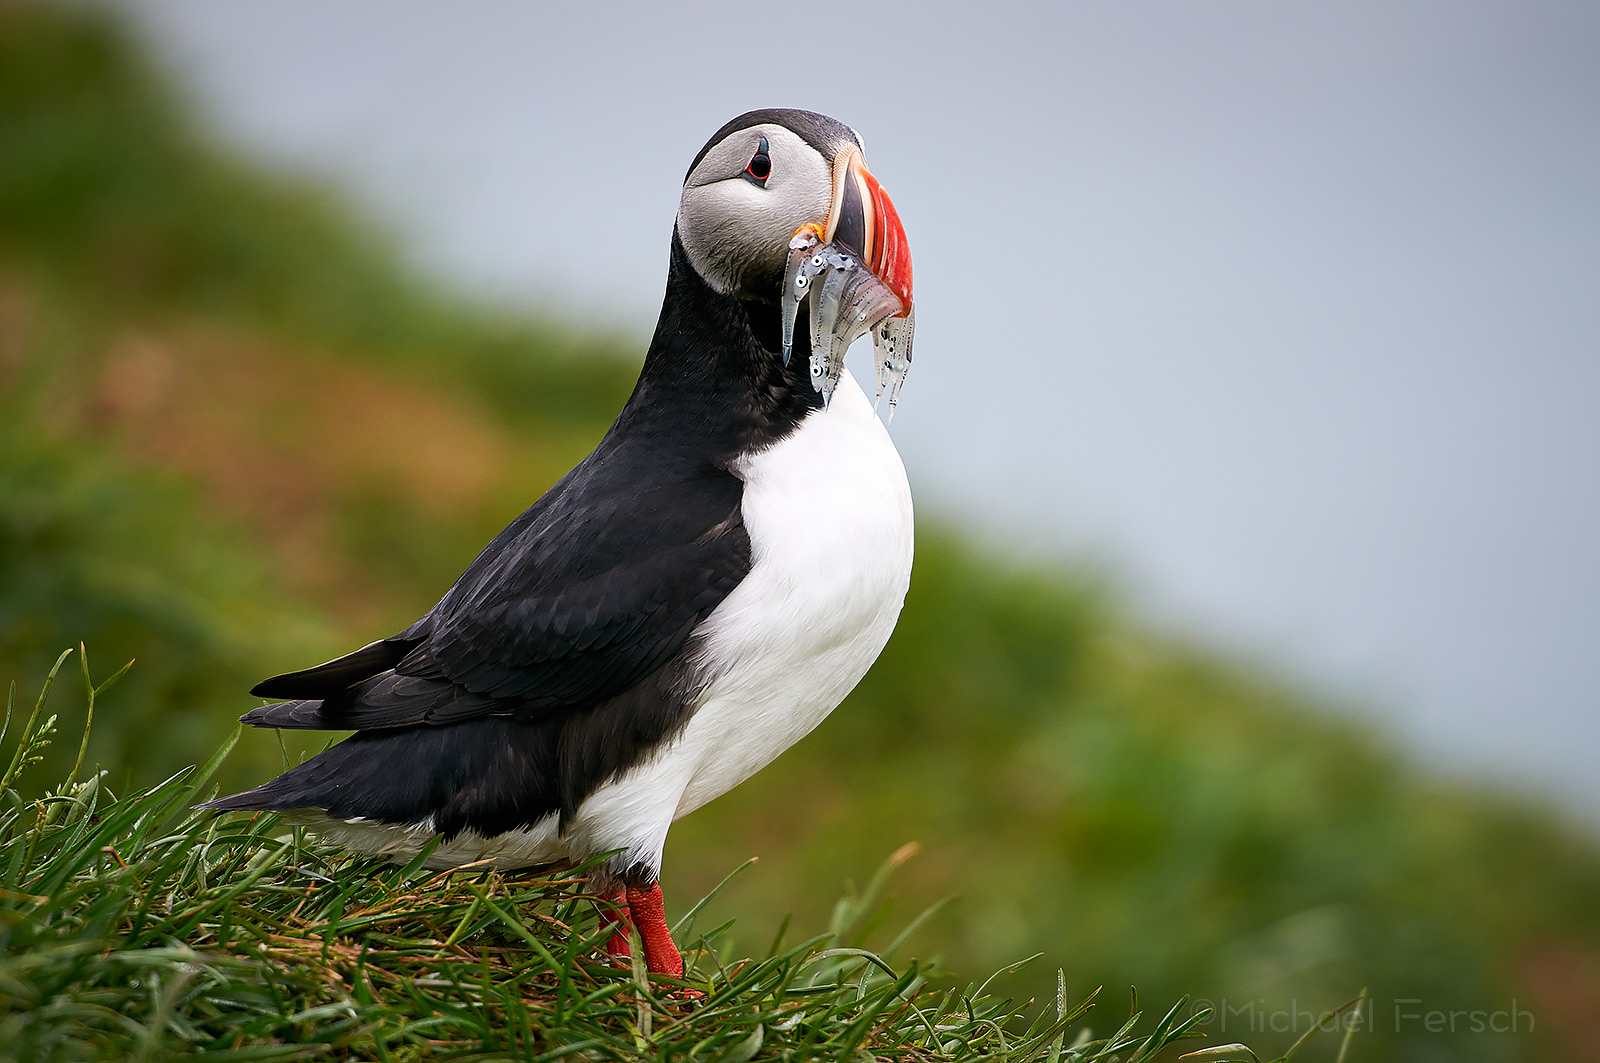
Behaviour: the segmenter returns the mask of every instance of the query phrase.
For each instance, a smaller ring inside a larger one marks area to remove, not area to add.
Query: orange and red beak
[[[870,272],[886,285],[901,301],[902,309],[896,316],[905,316],[912,309],[912,264],[906,235],[897,211],[884,189],[867,168],[861,152],[853,147],[839,153],[834,163],[834,197],[823,238],[857,254]]]

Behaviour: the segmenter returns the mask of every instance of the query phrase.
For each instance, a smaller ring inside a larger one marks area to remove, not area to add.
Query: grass
[[[673,927],[689,962],[681,982],[606,964],[596,898],[584,893],[581,868],[507,875],[477,869],[442,873],[340,855],[266,815],[221,817],[197,810],[238,732],[203,767],[186,769],[152,787],[116,797],[99,771],[80,778],[81,758],[64,782],[30,801],[14,785],[58,732],[45,700],[68,654],[62,653],[25,722],[15,715],[15,683],[8,698],[7,729],[17,723],[9,766],[0,784],[0,1039],[16,1060],[155,1060],[185,1054],[203,1060],[356,1059],[699,1059],[732,1062],[759,1059],[1144,1061],[1186,1037],[1196,1020],[1183,999],[1151,1024],[1137,1011],[1104,1038],[1078,1025],[1095,1001],[1035,1013],[977,987],[935,989],[932,969],[895,959],[918,920],[879,953],[867,950],[892,858],[861,894],[841,900],[828,931],[790,944],[781,933],[760,957],[733,957],[718,947],[728,928],[697,926],[715,891]],[[79,656],[89,713],[122,671],[95,685]],[[1222,1046],[1193,1059],[1254,1059],[1242,1047]]]
[[[615,340],[454,303],[407,274],[383,239],[325,190],[241,164],[210,145],[102,8],[0,2],[0,676],[43,676],[66,644],[137,664],[99,708],[90,742],[58,741],[16,779],[5,861],[23,860],[8,890],[33,878],[52,835],[37,801],[73,817],[72,765],[97,762],[95,816],[207,756],[245,708],[252,682],[394,632],[432,604],[486,540],[591,446],[626,393],[642,342],[623,352]],[[1092,1017],[1103,1033],[1122,1024],[1122,986],[1135,982],[1153,999],[1203,998],[1328,1009],[1370,985],[1380,1020],[1399,997],[1450,1009],[1501,1008],[1514,997],[1538,1017],[1536,1034],[1481,1036],[1362,1030],[1349,1052],[1367,1063],[1440,1058],[1490,1062],[1600,1059],[1600,845],[1547,810],[1429,776],[1322,699],[1199,645],[1152,633],[1094,576],[1064,565],[1004,560],[921,512],[911,595],[892,642],[865,681],[823,726],[746,784],[674,827],[666,870],[669,899],[709,895],[727,870],[759,856],[708,908],[739,920],[707,938],[711,957],[764,957],[782,925],[833,927],[840,887],[913,839],[923,843],[860,929],[957,897],[920,924],[916,941],[964,978],[1043,951],[1042,963],[997,974],[985,994],[1040,999],[1109,987]],[[75,876],[105,875],[106,896],[125,913],[163,911],[199,886],[146,894],[105,855],[83,850]],[[232,788],[255,784],[283,764],[274,736],[248,732],[213,777]],[[120,981],[36,984],[39,1006],[150,990],[141,974]],[[311,850],[318,873],[374,892],[394,874]],[[68,927],[73,915],[8,899],[6,933]],[[76,721],[88,699],[77,683],[57,686],[51,704]],[[174,811],[172,831],[190,847],[213,826]],[[161,997],[113,1004],[147,1029]],[[1260,1030],[1251,1039],[1266,1054],[1286,1052],[1295,1034]],[[310,881],[279,863],[258,882],[305,889]],[[230,851],[243,868],[281,839],[265,826],[267,840]],[[1322,1036],[1298,1058],[1332,1060],[1341,1046]],[[213,949],[204,942],[139,939],[138,948]],[[119,955],[127,925],[85,953]],[[117,855],[148,872],[140,847],[117,841]],[[455,925],[417,929],[417,939],[448,941]],[[250,887],[250,910],[281,911]],[[767,1049],[788,1045],[774,1023]]]

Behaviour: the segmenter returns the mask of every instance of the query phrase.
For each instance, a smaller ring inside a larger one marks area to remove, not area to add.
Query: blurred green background
[[[594,445],[630,388],[643,342],[464,306],[413,278],[384,239],[320,188],[250,168],[209,147],[174,97],[112,21],[77,7],[0,4],[0,672],[27,702],[61,649],[85,641],[97,676],[137,657],[133,671],[100,706],[89,751],[119,787],[145,785],[211,752],[250,705],[251,683],[395,631],[429,607],[487,539]],[[953,896],[913,942],[968,978],[1042,951],[1045,958],[1006,979],[1014,993],[1049,997],[1058,965],[1075,997],[1104,985],[1101,1026],[1121,1021],[1130,982],[1153,1004],[1190,992],[1233,1011],[1212,1036],[1280,1050],[1308,1017],[1370,988],[1375,1029],[1357,1034],[1356,1060],[1600,1060],[1600,845],[1548,811],[1430,777],[1329,707],[1212,651],[1143,629],[1091,572],[1010,561],[922,516],[913,586],[899,627],[880,663],[834,717],[750,783],[674,828],[666,874],[667,896],[681,908],[750,856],[761,858],[716,903],[749,948],[762,948],[788,913],[802,931],[820,927],[839,892],[909,841],[922,846],[895,877],[896,920]],[[1519,1033],[1433,1032],[1396,1012],[1506,1012],[1517,1002]],[[225,784],[246,786],[282,767],[274,735],[250,733],[224,769]],[[67,689],[56,703],[69,736],[82,720]],[[1302,1058],[1332,1059],[1337,1039],[1324,1036]],[[76,743],[52,750],[64,770]]]

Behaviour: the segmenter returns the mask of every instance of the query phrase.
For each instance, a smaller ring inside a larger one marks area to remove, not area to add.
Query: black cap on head
[[[733,132],[757,125],[769,123],[784,126],[827,158],[840,140],[852,141],[859,148],[863,147],[859,137],[854,130],[833,118],[819,113],[796,109],[780,108],[764,108],[747,112],[731,120],[717,130],[696,155],[686,174],[685,181],[710,150],[719,142]]]

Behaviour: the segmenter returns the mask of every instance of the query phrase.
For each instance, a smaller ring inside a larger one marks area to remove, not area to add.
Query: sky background
[[[120,0],[224,142],[275,165],[328,178],[378,217],[433,276],[480,297],[638,333],[641,351],[660,302],[677,191],[694,152],[725,119],[756,106],[795,106],[828,112],[857,128],[907,227],[916,264],[917,355],[893,428],[924,512],[959,520],[1024,553],[1092,563],[1132,595],[1144,617],[1295,676],[1378,720],[1435,763],[1550,795],[1600,825],[1600,37],[1600,4],[1440,2],[773,5],[598,4]]]

